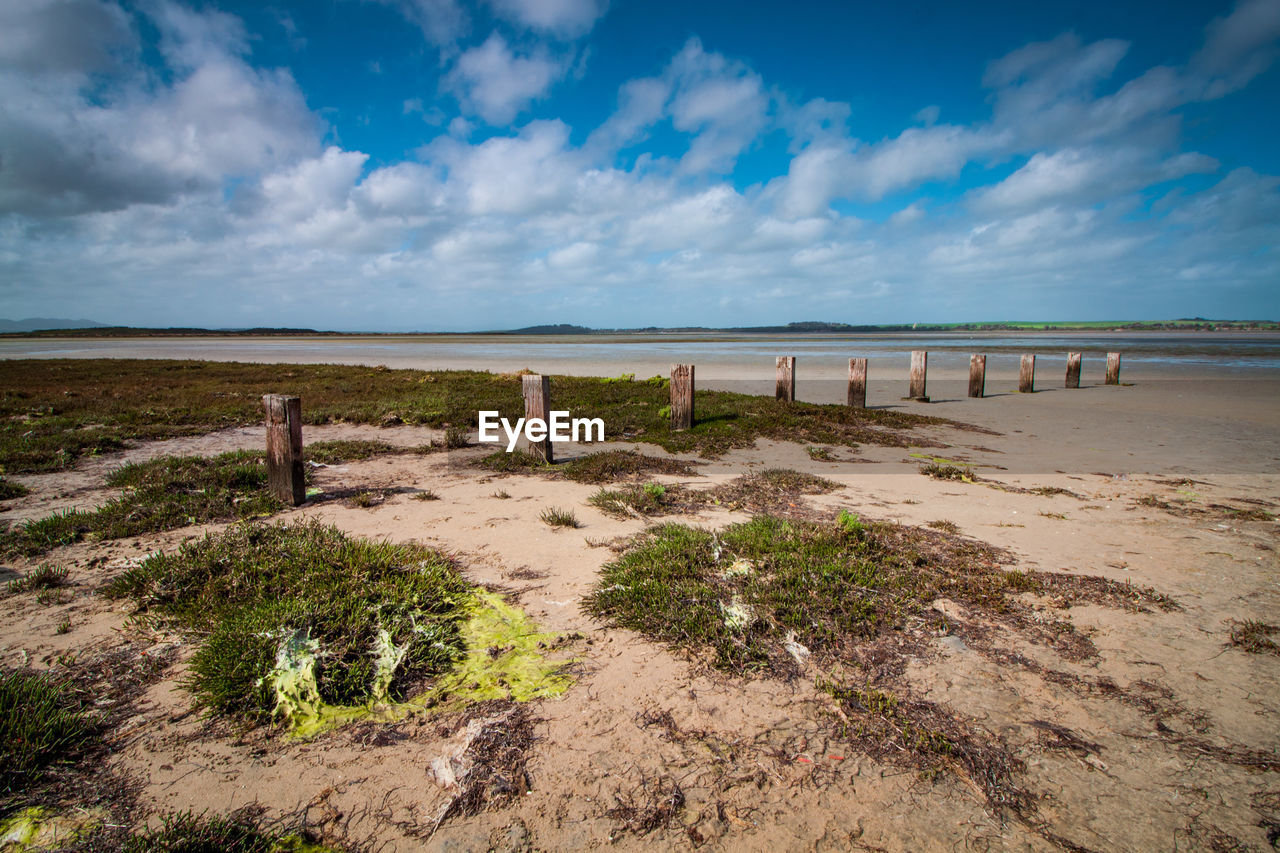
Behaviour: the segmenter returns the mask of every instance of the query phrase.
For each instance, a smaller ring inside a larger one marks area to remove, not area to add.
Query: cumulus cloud
[[[699,39],[691,38],[658,77],[640,78],[628,82],[620,89],[618,110],[590,136],[587,147],[608,160],[620,149],[641,142],[656,124],[669,120],[676,130],[689,136],[691,141],[678,166],[684,174],[730,173],[740,155],[770,123],[771,98],[761,77],[746,64],[704,49]]]
[[[466,51],[459,57],[444,81],[445,88],[455,94],[466,111],[479,116],[491,125],[508,125],[536,100],[546,95],[553,84],[563,77],[567,69],[567,63],[553,58],[543,52],[522,56],[515,54],[500,34],[494,33],[482,44]]]
[[[459,39],[467,33],[470,27],[470,18],[458,0],[373,0],[382,5],[392,7],[422,31],[424,37],[429,43],[442,48],[451,49]]]
[[[63,72],[78,74],[110,68],[118,62],[117,52],[132,52],[136,47],[136,39],[127,16],[117,5],[97,0],[27,0],[21,3],[7,3],[0,7],[0,65],[6,68],[36,74]]]
[[[1215,159],[1194,153],[1186,153],[1162,159],[1153,158],[1148,150],[1133,148],[1083,149],[1068,148],[1052,153],[1038,152],[1022,167],[999,183],[977,193],[977,208],[988,211],[1040,207],[1068,202],[1088,206],[1124,193],[1197,173],[1212,173],[1219,167]]]
[[[33,68],[24,50],[10,50],[0,74],[0,184],[0,211],[63,215],[169,201],[182,194],[217,188],[227,177],[255,174],[315,150],[318,124],[288,70],[255,69],[243,59],[244,35],[238,21],[220,13],[200,14],[163,2],[152,7],[174,78],[170,85],[157,87],[131,56],[120,57],[124,70],[116,85],[103,91],[88,73],[125,47],[135,49],[124,25],[97,31],[98,41],[84,48],[82,67],[72,68],[67,57]],[[9,45],[38,45],[47,37],[50,4],[32,4],[25,19],[10,12],[6,37]],[[119,7],[101,6],[103,20],[127,20]]]
[[[608,5],[607,0],[489,0],[494,12],[502,18],[525,27],[564,38],[577,38],[590,31],[598,19],[604,15]]]

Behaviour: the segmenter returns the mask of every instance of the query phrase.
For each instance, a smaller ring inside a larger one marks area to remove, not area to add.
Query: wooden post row
[[[969,378],[968,396],[972,398],[982,398],[985,394],[985,376],[986,354],[971,354]]]
[[[917,401],[928,402],[928,397],[926,392],[927,356],[927,351],[912,351],[909,387],[909,398]]]
[[[670,388],[671,430],[689,430],[693,425],[694,417],[694,364],[677,364],[672,366]]]
[[[1106,379],[1104,384],[1111,385],[1120,385],[1119,378],[1121,362],[1121,353],[1117,352],[1109,352],[1107,358]]]
[[[293,506],[302,504],[306,497],[302,451],[301,410],[299,397],[273,394],[263,396],[266,419],[266,453],[269,490],[280,500]]]
[[[550,420],[550,378],[542,375],[523,375],[522,380],[522,387],[525,409],[525,421],[537,418],[548,424]],[[552,444],[548,432],[540,441],[531,441],[529,447],[531,453],[549,464],[553,462]]]
[[[791,402],[795,401],[795,357],[779,356],[776,360],[776,386],[775,395],[777,399]]]
[[[867,372],[867,358],[850,358],[849,363],[849,377],[847,393],[847,406],[859,408],[866,408]]]
[[[1065,382],[1065,387],[1069,389],[1074,389],[1079,388],[1082,360],[1082,353],[1076,352],[1068,353]]]
[[[1019,380],[1019,393],[1034,393],[1035,354],[1027,354],[1021,356],[1021,360]]]

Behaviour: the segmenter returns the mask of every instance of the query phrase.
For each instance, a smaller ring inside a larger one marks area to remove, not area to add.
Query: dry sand
[[[1139,613],[1088,605],[1066,611],[1097,645],[1099,657],[1074,664],[1010,635],[1009,647],[1053,669],[1163,697],[1164,717],[1107,696],[1082,694],[1024,668],[997,665],[955,637],[942,637],[911,661],[907,677],[917,693],[974,719],[1014,747],[1028,765],[1020,780],[1042,796],[1039,809],[1053,834],[1089,850],[1267,849],[1280,818],[1280,773],[1232,761],[1242,748],[1280,759],[1280,658],[1226,646],[1232,620],[1278,621],[1277,522],[1241,520],[1212,505],[1277,509],[1280,502],[1280,381],[1152,383],[1014,395],[1012,379],[995,378],[989,400],[966,400],[958,383],[931,384],[935,404],[900,406],[984,426],[998,435],[935,428],[919,433],[946,447],[836,449],[834,462],[816,461],[797,443],[767,443],[711,461],[694,478],[658,477],[700,489],[765,466],[791,468],[838,480],[845,488],[808,502],[913,525],[949,520],[965,535],[1012,550],[1018,567],[1096,575],[1153,587],[1183,605],[1180,611]],[[529,767],[533,790],[509,808],[448,820],[429,838],[420,837],[449,800],[427,768],[460,737],[423,718],[378,733],[356,726],[301,742],[207,724],[189,714],[180,658],[117,734],[113,764],[142,782],[142,802],[160,809],[228,810],[258,802],[272,816],[304,814],[310,825],[382,851],[676,847],[718,850],[813,850],[1056,849],[1044,834],[990,813],[978,791],[950,773],[930,781],[827,739],[822,701],[805,678],[791,684],[726,677],[626,630],[604,629],[578,607],[613,552],[598,544],[643,530],[643,521],[611,519],[584,503],[595,487],[532,476],[492,477],[459,463],[486,448],[431,456],[392,456],[318,470],[321,488],[430,488],[442,499],[423,503],[402,492],[369,509],[328,502],[283,513],[283,520],[317,517],[354,534],[424,542],[456,554],[472,581],[503,586],[546,630],[580,633],[578,681],[561,699],[533,703],[538,735]],[[60,655],[119,644],[130,634],[127,605],[107,603],[92,590],[129,561],[203,531],[191,529],[129,541],[78,545],[50,556],[72,568],[76,594],[65,604],[42,606],[27,594],[0,599],[0,660],[46,666]],[[114,464],[147,456],[262,446],[261,429],[234,429],[203,437],[147,445],[59,474],[17,477],[36,493],[4,506],[10,520],[103,501],[102,475]],[[1061,487],[1080,496],[1046,496],[922,477],[916,452],[971,464],[980,476],[1012,487]],[[673,780],[683,792],[685,806],[673,824],[646,834],[629,831],[616,806],[660,801]],[[415,446],[433,435],[426,429],[307,428],[305,440],[364,437]],[[1096,748],[1072,751],[1047,747],[1035,720],[1065,726]],[[552,531],[537,516],[547,505],[573,507],[584,527]],[[1190,501],[1185,515],[1136,503],[1147,495]],[[691,519],[715,527],[745,517],[717,510]],[[648,723],[661,711],[693,738]],[[872,388],[872,404],[889,404],[895,385]]]

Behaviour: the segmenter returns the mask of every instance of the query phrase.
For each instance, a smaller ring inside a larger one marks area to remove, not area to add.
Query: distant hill
[[[329,336],[347,334],[343,333],[301,328],[208,329],[189,327],[155,328],[116,327],[98,324],[91,327],[60,327],[52,329],[43,328],[31,331],[20,331],[0,328],[0,334],[52,338],[63,338],[150,337],[202,337],[273,336]]]
[[[67,329],[104,328],[106,324],[88,320],[80,320],[49,318],[28,318],[19,320],[10,320],[0,319],[0,332],[26,332],[44,330]]]
[[[703,326],[624,328],[620,329],[592,328],[569,324],[551,324],[530,326],[517,329],[470,332],[429,332],[395,333],[320,331],[302,328],[207,329],[182,327],[168,328],[143,328],[108,326],[90,321],[33,318],[19,321],[0,320],[0,336],[59,338],[335,336],[468,335],[579,336],[602,335],[771,335],[839,335],[889,333],[1040,332],[1069,331],[1119,332],[1130,331],[1280,331],[1280,324],[1275,321],[1216,320],[1193,318],[1165,321],[1062,321],[1036,322],[1006,321],[941,324],[934,323],[863,325],[816,321],[794,322],[783,325],[740,327],[709,327]]]
[[[567,335],[599,333],[600,330],[569,324],[557,324],[555,325],[540,325],[511,330],[501,330],[490,333],[497,334],[530,335]]]

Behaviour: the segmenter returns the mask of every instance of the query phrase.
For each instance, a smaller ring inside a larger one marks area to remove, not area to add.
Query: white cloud
[[[465,51],[458,59],[444,81],[445,88],[456,94],[463,108],[495,126],[510,124],[518,114],[547,93],[553,84],[566,74],[567,63],[552,58],[543,52],[521,57],[515,54],[500,35],[493,33],[483,44]]]
[[[1277,41],[1280,37],[1280,3],[1275,0],[1245,0],[1238,4],[1231,15],[1216,20],[1209,25],[1206,43],[1190,62],[1191,71],[1208,79],[1202,96],[1209,99],[1220,97],[1242,87],[1272,64],[1277,56]]]
[[[458,0],[375,0],[373,1],[396,9],[408,20],[419,28],[428,42],[438,47],[449,49],[470,29],[470,18]]]
[[[64,215],[123,207],[135,203],[163,203],[186,193],[206,191],[220,186],[227,177],[251,175],[316,151],[317,122],[288,71],[254,69],[238,54],[244,49],[244,34],[237,21],[218,12],[203,16],[164,2],[152,6],[174,79],[168,86],[158,85],[136,65],[136,57],[123,55],[120,78],[109,89],[96,88],[86,73],[74,73],[65,59],[33,69],[22,50],[9,51],[0,72],[0,161],[0,211]],[[35,4],[26,20],[10,15],[6,38],[11,45],[41,45],[49,22],[45,5]],[[103,57],[133,46],[119,27],[102,30],[96,47],[84,44],[85,72],[96,69]],[[102,7],[109,21],[125,14],[117,7]]]
[[[491,6],[500,17],[517,24],[564,38],[577,38],[590,31],[598,19],[604,15],[608,5],[607,0],[489,0]]]
[[[429,161],[440,164],[448,173],[448,192],[469,214],[482,216],[492,214],[528,214],[557,209],[568,203],[582,169],[577,155],[568,149],[568,128],[559,121],[530,123],[516,137],[493,137],[477,145],[468,145],[452,139],[439,139],[423,151]]]
[[[771,100],[760,76],[743,63],[729,59],[722,54],[705,51],[699,39],[691,38],[669,63],[660,77],[640,78],[628,82],[620,89],[618,110],[592,134],[587,147],[603,159],[610,159],[618,150],[643,140],[651,127],[668,118],[675,129],[692,137],[689,146],[678,166],[684,174],[731,173],[741,152],[755,141],[769,124]]]
[[[30,73],[69,72],[77,74],[109,68],[117,62],[117,52],[136,50],[136,40],[127,16],[117,5],[97,0],[23,0],[0,4],[0,65]]]
[[[1191,152],[1162,160],[1141,148],[1110,148],[1105,150],[1067,148],[1053,153],[1038,152],[1022,167],[998,184],[978,193],[978,208],[985,210],[1018,209],[1070,202],[1086,206],[1117,197],[1127,192],[1196,173],[1214,172],[1218,167],[1217,160]]]

